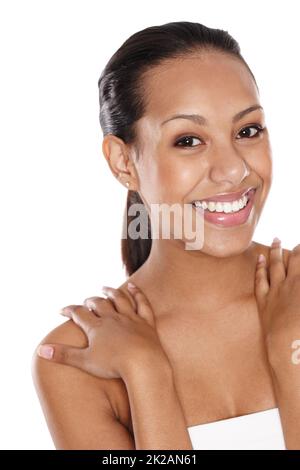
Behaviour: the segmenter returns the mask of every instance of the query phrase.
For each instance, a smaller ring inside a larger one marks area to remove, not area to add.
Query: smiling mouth
[[[231,194],[219,196],[214,198],[209,198],[201,200],[196,200],[191,203],[196,208],[201,208],[207,212],[230,213],[238,212],[244,209],[248,203],[252,194],[256,191],[256,188],[252,187],[240,193],[240,197],[236,196],[234,200],[230,195]]]

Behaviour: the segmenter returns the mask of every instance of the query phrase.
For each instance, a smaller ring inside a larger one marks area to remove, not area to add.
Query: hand
[[[257,264],[255,284],[255,293],[264,333],[268,349],[280,344],[282,339],[291,342],[300,338],[300,244],[296,245],[290,254],[286,269],[283,261],[281,243],[276,237],[271,246],[268,267],[265,257],[261,255]]]
[[[131,290],[130,300],[121,289],[104,288],[109,298],[97,297],[92,297],[85,300],[83,305],[71,305],[63,309],[61,313],[74,321],[85,333],[88,339],[88,348],[79,348],[61,344],[51,344],[43,345],[38,348],[38,354],[47,359],[81,369],[95,376],[105,378],[123,378],[130,365],[146,360],[150,362],[155,358],[163,360],[167,359],[156,331],[154,314],[150,304],[146,297],[138,287],[134,286]],[[43,350],[48,354],[42,356]]]

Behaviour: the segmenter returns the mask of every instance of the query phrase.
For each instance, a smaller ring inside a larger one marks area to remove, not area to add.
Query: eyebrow
[[[191,120],[192,121],[197,124],[202,125],[207,125],[207,121],[205,117],[198,114],[176,114],[165,120],[161,123],[161,126],[167,122],[178,118]],[[255,110],[259,109],[263,110],[263,106],[256,104],[253,105],[239,112],[235,115],[233,116],[232,121],[234,123],[238,121],[244,117],[247,114],[254,111]]]

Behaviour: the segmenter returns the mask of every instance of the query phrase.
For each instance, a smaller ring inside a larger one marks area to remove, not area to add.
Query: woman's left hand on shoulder
[[[282,348],[288,347],[290,351],[300,346],[300,244],[296,245],[289,255],[289,257],[286,267],[284,262],[280,239],[275,238],[270,248],[269,258],[268,262],[265,256],[259,256],[257,263],[255,277],[255,294],[268,354],[270,358],[276,357],[283,352]]]

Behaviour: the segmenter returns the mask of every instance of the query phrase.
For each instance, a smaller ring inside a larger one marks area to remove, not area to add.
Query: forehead
[[[146,120],[162,120],[173,113],[180,112],[201,113],[209,120],[221,115],[230,117],[248,105],[259,102],[259,96],[253,78],[245,65],[239,60],[226,54],[215,52],[204,52],[177,59],[172,59],[152,68],[143,76],[143,83],[146,94]]]

